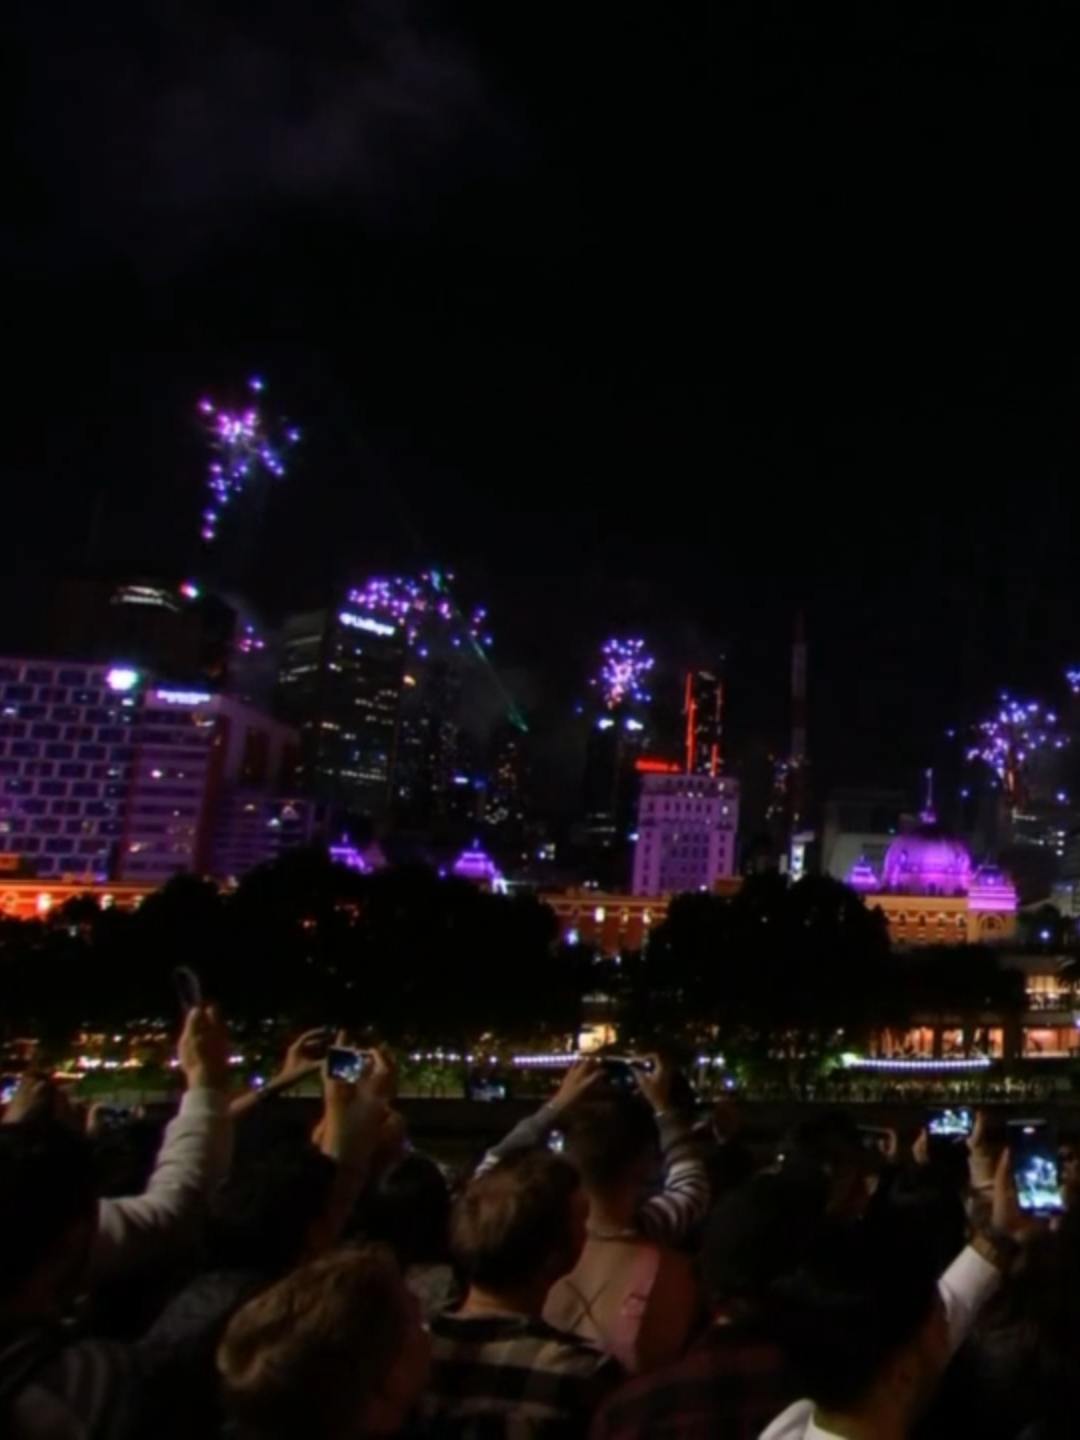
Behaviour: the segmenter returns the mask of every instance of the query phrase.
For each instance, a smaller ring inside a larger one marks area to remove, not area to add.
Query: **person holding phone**
[[[1008,1152],[1002,1152],[994,1169],[989,1223],[935,1281],[924,1269],[925,1250],[906,1251],[904,1234],[870,1224],[831,1229],[815,1257],[779,1288],[777,1313],[790,1358],[806,1380],[811,1397],[789,1407],[761,1433],[761,1440],[825,1440],[832,1436],[863,1435],[902,1440],[910,1434],[937,1389],[947,1365],[1016,1258],[1025,1225],[1013,1187]]]
[[[187,1087],[178,1115],[169,1125],[144,1194],[127,1198],[99,1200],[91,1143],[78,1127],[58,1122],[45,1082],[37,1080],[32,1102],[47,1106],[43,1123],[33,1123],[13,1104],[0,1127],[0,1312],[6,1317],[0,1351],[0,1397],[10,1414],[0,1417],[3,1434],[75,1433],[93,1435],[113,1433],[132,1400],[133,1367],[124,1348],[86,1338],[64,1323],[74,1299],[102,1280],[137,1278],[141,1285],[186,1258],[197,1240],[208,1202],[226,1176],[231,1158],[231,1128],[226,1091],[230,1045],[225,1027],[214,1008],[200,1005],[186,1014],[177,1052]]]
[[[334,1037],[332,1028],[324,1026],[306,1031],[288,1045],[279,1070],[263,1085],[248,1090],[230,1100],[230,1112],[234,1119],[294,1088],[304,1080],[320,1072],[325,1057]]]
[[[178,1044],[178,1061],[186,1086],[176,1118],[168,1125],[154,1169],[142,1196],[101,1201],[97,1238],[92,1259],[93,1278],[138,1273],[163,1261],[191,1243],[192,1225],[203,1217],[206,1204],[228,1174],[232,1156],[233,1131],[228,1096],[230,1042],[226,1026],[215,1006],[204,1004],[187,1012]]]

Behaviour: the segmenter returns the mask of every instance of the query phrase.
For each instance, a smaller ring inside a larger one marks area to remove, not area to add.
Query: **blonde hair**
[[[329,1439],[361,1433],[365,1408],[382,1390],[387,1374],[404,1348],[410,1319],[401,1276],[391,1254],[377,1246],[334,1253],[301,1267],[248,1302],[233,1316],[217,1349],[217,1364],[227,1411],[246,1440],[293,1440],[308,1433]]]

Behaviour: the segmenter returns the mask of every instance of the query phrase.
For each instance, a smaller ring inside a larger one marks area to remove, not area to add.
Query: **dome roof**
[[[882,880],[885,888],[898,893],[919,894],[966,895],[970,886],[973,870],[970,853],[961,841],[942,834],[932,827],[924,827],[918,831],[897,837],[889,847],[884,862]]]
[[[505,890],[505,881],[495,862],[474,842],[472,847],[462,851],[452,868],[453,876],[483,885],[495,890]]]

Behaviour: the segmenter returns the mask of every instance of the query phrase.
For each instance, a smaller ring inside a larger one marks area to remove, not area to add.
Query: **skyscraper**
[[[678,775],[645,774],[642,779],[633,873],[633,895],[658,896],[697,890],[712,890],[719,879],[733,876],[735,869],[735,851],[738,820],[738,787],[736,781],[698,773]]]
[[[484,807],[484,821],[498,843],[508,847],[519,845],[523,838],[526,817],[528,772],[528,734],[508,718],[495,727],[489,741],[489,757]]]
[[[723,659],[715,664],[688,670],[684,681],[685,769],[688,774],[719,775],[723,759],[723,714],[724,694]]]
[[[232,843],[231,813],[274,806],[290,776],[296,737],[290,729],[222,694],[166,686],[132,667],[30,659],[4,659],[0,663],[0,853],[41,878],[133,881],[156,885],[178,871],[239,874],[243,867],[214,870],[212,832],[227,849]],[[310,811],[294,805],[291,830],[269,824],[259,833],[246,819],[245,864],[272,858],[290,838],[309,829]]]
[[[408,829],[428,830],[446,820],[455,806],[457,782],[463,767],[461,724],[463,680],[461,660],[426,653],[410,655],[405,675],[393,778],[394,811],[397,821]]]
[[[406,646],[402,627],[349,604],[294,616],[285,622],[277,689],[277,712],[299,731],[301,751],[299,778],[307,794],[359,815],[381,818],[389,804],[405,669]]]
[[[596,699],[586,712],[589,720],[583,781],[583,822],[579,830],[594,878],[606,884],[625,885],[638,789],[636,764],[646,749],[652,696],[649,682],[655,663],[640,639],[611,639],[601,647],[599,667],[591,682]]]

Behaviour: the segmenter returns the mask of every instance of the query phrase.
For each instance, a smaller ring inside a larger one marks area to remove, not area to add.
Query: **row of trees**
[[[976,946],[906,958],[892,951],[883,917],[850,889],[829,879],[808,878],[789,888],[779,877],[753,877],[731,902],[703,894],[677,897],[644,953],[602,966],[586,948],[559,944],[555,915],[537,898],[496,896],[422,867],[400,867],[365,876],[338,866],[318,852],[298,852],[254,871],[230,894],[191,877],[177,877],[133,911],[102,910],[91,897],[77,899],[34,921],[0,921],[0,1017],[7,1028],[63,1038],[88,1023],[105,1027],[169,1015],[174,1005],[170,971],[181,963],[199,971],[206,991],[236,1019],[373,1028],[390,1037],[451,1045],[488,1036],[533,1043],[577,1032],[585,995],[603,990],[617,1005],[626,1039],[729,1042],[730,1036],[789,1037],[793,1052],[818,1052],[841,1031],[854,1049],[871,1029],[909,1024],[913,1015],[1015,1009],[1023,1004],[1023,980]]]
[[[230,1017],[253,1024],[282,1018],[295,1025],[324,1023],[447,1044],[490,1031],[515,1035],[565,1034],[576,1024],[583,985],[581,952],[558,944],[555,916],[538,899],[487,895],[465,881],[440,878],[424,867],[398,867],[367,876],[333,864],[321,853],[303,851],[251,872],[235,891],[227,893],[193,877],[176,877],[132,911],[102,910],[91,897],[75,899],[38,920],[0,922],[0,1015],[8,1026],[28,1027],[45,1036],[68,1035],[87,1022],[108,1027],[168,1015],[175,1009],[171,972],[179,964],[199,972],[206,995],[220,1002]]]
[[[732,1041],[781,1043],[793,1054],[820,1054],[842,1034],[844,1048],[859,1050],[875,1030],[908,1028],[916,1017],[945,1020],[988,1012],[1004,1015],[1020,1011],[1026,1000],[1023,974],[1000,966],[996,954],[981,946],[935,947],[917,952],[897,952],[890,944],[885,917],[850,888],[827,877],[808,877],[791,887],[776,874],[751,877],[730,902],[702,893],[676,897],[645,951],[629,968],[623,992],[625,1018],[633,1031],[685,1032],[689,1020],[701,1039],[717,1034],[728,1047]]]

